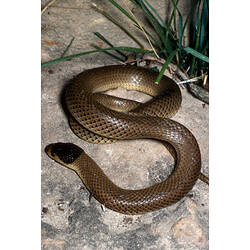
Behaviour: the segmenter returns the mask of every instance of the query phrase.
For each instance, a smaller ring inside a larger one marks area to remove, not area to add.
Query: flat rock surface
[[[176,249],[208,249],[208,186],[199,180],[187,196],[172,206],[148,214],[133,216],[123,215],[107,209],[103,211],[100,204],[93,198],[89,203],[89,195],[78,176],[72,171],[54,162],[44,153],[44,149],[47,144],[55,142],[72,142],[82,147],[100,166],[109,177],[118,185],[124,188],[139,188],[146,187],[163,180],[171,173],[173,161],[166,149],[157,141],[142,139],[144,140],[122,141],[105,145],[96,145],[85,142],[76,137],[70,129],[61,104],[61,95],[64,88],[77,74],[87,69],[113,64],[119,64],[116,60],[104,54],[93,54],[57,64],[42,69],[42,188],[41,210],[42,214],[42,249]],[[135,45],[125,34],[101,15],[91,8],[90,1],[74,1],[60,1],[54,5],[68,8],[50,8],[42,15],[42,60],[46,61],[60,57],[73,36],[75,39],[67,55],[82,52],[92,49],[90,44],[101,42],[92,33],[98,31],[117,46],[131,46]],[[195,136],[199,144],[202,157],[202,172],[208,175],[208,106],[191,96],[186,89],[182,89],[183,100],[181,108],[173,119],[185,125]],[[112,93],[126,98],[131,97],[140,101],[145,100],[145,96],[132,92],[119,89]],[[160,14],[164,15],[164,7],[163,1],[151,1]],[[110,11],[115,15],[119,16],[114,8],[110,6]],[[42,1],[43,5],[47,1]]]

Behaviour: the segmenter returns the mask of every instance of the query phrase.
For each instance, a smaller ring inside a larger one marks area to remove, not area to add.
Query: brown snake
[[[150,187],[138,190],[132,190],[122,189],[109,180],[99,166],[76,145],[69,143],[57,143],[48,145],[45,150],[51,158],[76,172],[92,195],[106,207],[118,212],[126,214],[140,214],[166,207],[180,200],[192,189],[198,178],[208,183],[208,179],[200,173],[201,165],[201,159],[199,147],[195,138],[189,130],[178,122],[168,119],[177,112],[181,103],[181,91],[175,82],[166,76],[162,78],[158,85],[154,83],[158,73],[140,67],[116,65],[118,66],[109,66],[88,70],[78,75],[66,90],[65,99],[66,105],[70,114],[70,125],[75,134],[84,139],[97,143],[108,143],[115,140],[149,138],[161,141],[169,150],[175,159],[175,168],[172,174],[165,180]],[[121,98],[108,98],[104,95],[96,92],[102,92],[119,86],[132,90],[142,91],[154,98],[144,104],[133,101],[127,101]],[[106,107],[112,105],[111,109]]]

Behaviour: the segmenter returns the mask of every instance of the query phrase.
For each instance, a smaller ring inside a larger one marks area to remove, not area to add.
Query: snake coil
[[[76,145],[69,143],[57,143],[47,146],[45,150],[51,158],[76,172],[92,195],[106,207],[118,212],[126,214],[140,214],[166,207],[180,200],[192,189],[198,178],[203,178],[200,172],[201,166],[201,159],[199,147],[195,138],[189,130],[179,123],[170,119],[177,111],[181,103],[181,91],[174,81],[164,75],[158,85],[154,83],[157,73],[141,67],[114,65],[88,70],[78,75],[66,90],[65,101],[70,115],[69,119],[71,128],[75,134],[84,139],[96,143],[109,143],[116,140],[148,138],[159,140],[166,146],[174,157],[176,164],[173,173],[164,181],[147,188],[136,190],[123,189],[114,184],[104,173],[97,164]],[[143,92],[153,97],[150,101],[143,104],[136,102],[114,97],[108,97],[100,92],[119,87],[123,87],[129,90],[135,90]]]

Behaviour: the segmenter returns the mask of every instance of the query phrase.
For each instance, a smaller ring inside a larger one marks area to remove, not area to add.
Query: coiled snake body
[[[106,207],[118,212],[126,214],[141,214],[163,208],[180,200],[191,190],[199,177],[204,180],[206,178],[200,173],[201,165],[201,159],[199,147],[196,140],[190,131],[179,123],[167,118],[173,116],[177,111],[181,103],[181,93],[174,81],[164,76],[157,86],[154,82],[158,74],[141,67],[116,65],[103,67],[85,71],[76,77],[66,90],[65,100],[70,116],[70,125],[75,134],[84,139],[97,143],[108,143],[115,140],[128,139],[151,138],[163,142],[175,159],[176,166],[171,176],[164,181],[147,188],[136,190],[129,190],[120,188],[112,182],[108,178],[96,163],[84,153],[82,149],[72,143],[57,143],[48,145],[45,150],[50,157],[65,166],[75,171],[93,196]],[[127,101],[121,98],[108,97],[102,94],[98,93],[110,89],[117,88],[119,85],[130,90],[138,90],[154,97],[144,105],[134,101]],[[111,105],[111,109],[107,107]]]

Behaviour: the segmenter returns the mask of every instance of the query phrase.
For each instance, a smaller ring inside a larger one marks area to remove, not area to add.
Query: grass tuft
[[[143,32],[151,49],[145,49],[140,40],[135,37],[124,25],[116,20],[108,13],[95,6],[96,9],[128,35],[140,48],[132,47],[116,47],[109,41],[99,33],[95,32],[96,36],[109,46],[109,48],[101,48],[95,44],[94,47],[98,49],[56,59],[48,62],[42,63],[42,68],[61,61],[67,60],[93,53],[104,52],[120,61],[125,61],[129,56],[122,52],[131,52],[137,55],[140,54],[154,53],[159,58],[166,60],[155,82],[158,83],[170,62],[174,63],[182,70],[188,73],[190,78],[199,77],[199,76],[208,74],[208,68],[209,60],[208,56],[209,52],[208,33],[208,17],[209,5],[208,0],[191,0],[190,11],[185,19],[178,7],[179,0],[171,0],[173,7],[171,14],[168,20],[164,21],[162,17],[157,12],[155,8],[151,5],[149,0],[130,0],[136,7],[140,8],[157,35],[149,32],[138,20],[126,4],[126,1],[122,2],[127,6],[123,7],[114,0],[107,0],[133,23],[137,28]],[[187,47],[184,43],[184,33],[189,24],[190,28],[189,43]],[[120,55],[118,56],[110,51],[114,51]]]

